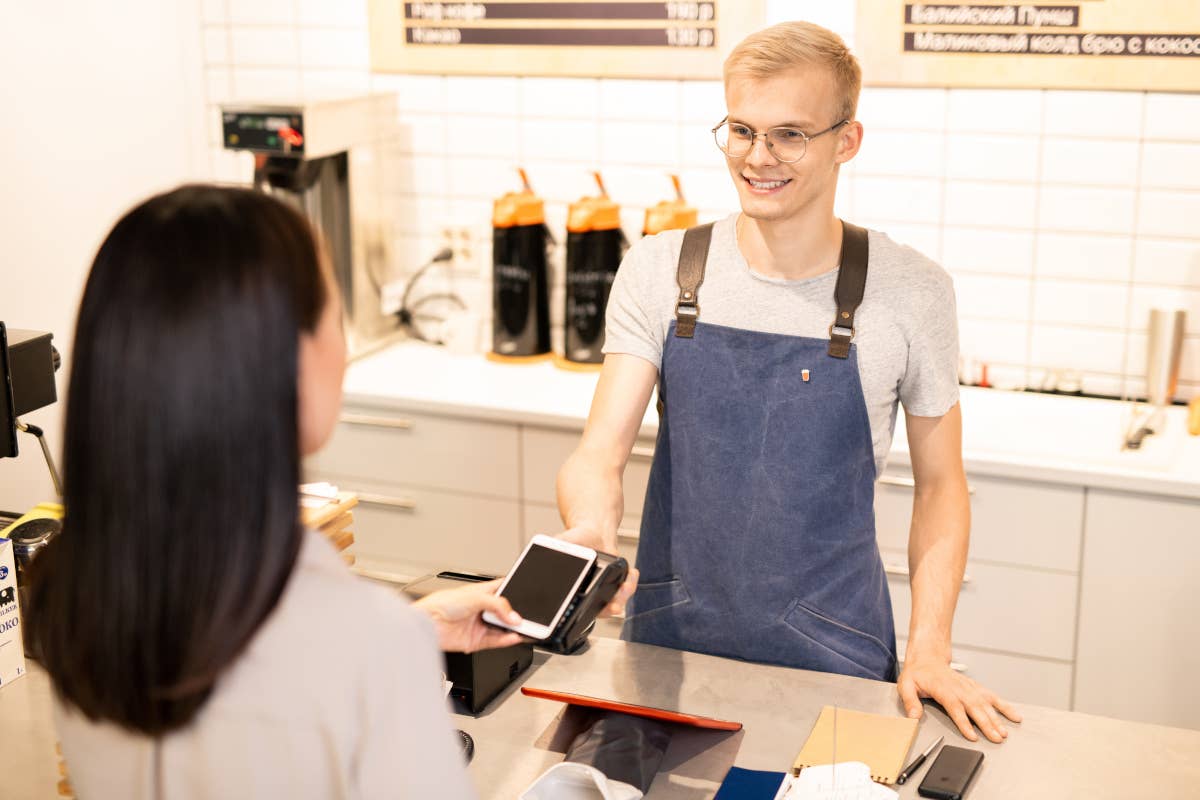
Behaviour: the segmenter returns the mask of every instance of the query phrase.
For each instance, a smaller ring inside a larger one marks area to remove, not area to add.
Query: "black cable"
[[[431,294],[421,298],[410,308],[409,301],[413,288],[424,274],[436,265],[450,261],[453,257],[453,251],[448,247],[442,249],[428,262],[415,272],[409,280],[396,315],[402,325],[408,329],[417,340],[440,344],[444,342],[429,339],[420,329],[416,322],[419,317],[416,313],[421,306],[432,300],[443,300],[452,302],[462,309],[466,309],[466,303],[456,294],[443,292]],[[425,319],[445,319],[426,315]]]

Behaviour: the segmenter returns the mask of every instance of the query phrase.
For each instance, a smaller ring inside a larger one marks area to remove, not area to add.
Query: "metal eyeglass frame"
[[[751,153],[758,138],[763,137],[769,152],[781,163],[795,163],[803,159],[807,152],[807,148],[810,141],[826,133],[833,131],[842,126],[850,123],[850,119],[844,119],[817,133],[810,135],[806,134],[797,128],[789,126],[776,126],[769,129],[765,132],[758,132],[751,129],[752,137],[748,148],[744,153],[736,154],[730,153],[726,148],[721,146],[718,136],[718,131],[730,122],[727,115],[715,126],[711,130],[715,142],[719,150],[733,158],[743,158]],[[799,133],[804,140],[804,152],[798,157],[790,160],[781,157],[775,150],[768,135],[773,131],[782,129]]]

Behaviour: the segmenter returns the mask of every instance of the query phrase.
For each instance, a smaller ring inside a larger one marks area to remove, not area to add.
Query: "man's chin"
[[[741,211],[744,216],[762,222],[773,222],[786,219],[789,215],[784,207],[776,203],[764,203],[760,201],[756,202],[757,198],[743,199],[741,203]]]

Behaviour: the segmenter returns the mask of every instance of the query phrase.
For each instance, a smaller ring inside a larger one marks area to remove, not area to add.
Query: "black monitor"
[[[9,358],[7,332],[4,323],[0,321],[0,457],[15,457],[18,453],[15,407]]]

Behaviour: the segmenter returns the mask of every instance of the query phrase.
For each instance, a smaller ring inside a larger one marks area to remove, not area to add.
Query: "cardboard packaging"
[[[15,562],[11,540],[0,538],[0,689],[25,674],[26,669],[17,584]]]

